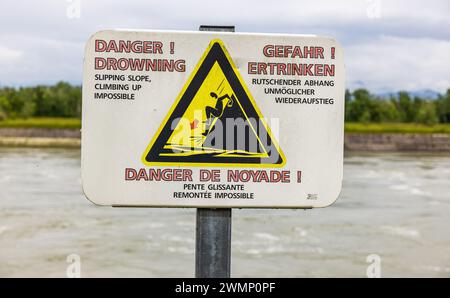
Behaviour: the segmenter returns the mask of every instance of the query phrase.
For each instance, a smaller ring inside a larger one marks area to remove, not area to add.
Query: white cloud
[[[18,59],[22,56],[22,52],[17,50],[12,49],[1,46],[0,47],[0,64],[4,63],[8,63],[13,62]]]
[[[362,43],[352,45],[346,48],[346,53],[348,70],[348,84],[351,86],[357,86],[359,81],[363,81],[365,85],[376,91],[407,90],[433,89],[442,92],[450,87],[450,55],[450,41],[427,39],[402,38],[385,36]]]
[[[450,17],[450,0],[429,0],[425,2],[418,0],[350,0],[344,1],[322,0],[308,1],[290,0],[284,1],[262,0],[227,0],[158,1],[142,0],[133,1],[93,0],[79,0],[81,4],[80,18],[71,19],[67,17],[67,9],[71,2],[64,0],[19,1],[13,0],[1,0],[0,5],[0,59],[1,65],[0,84],[25,85],[40,83],[52,83],[60,79],[80,84],[84,43],[92,33],[101,29],[124,28],[197,30],[200,24],[235,24],[238,31],[255,32],[304,33],[334,36],[345,48],[349,88],[363,85],[373,91],[428,88],[443,91],[450,86],[450,62],[448,57],[450,36]],[[379,18],[371,18],[367,11],[379,4]],[[416,45],[426,48],[433,55],[428,55]]]

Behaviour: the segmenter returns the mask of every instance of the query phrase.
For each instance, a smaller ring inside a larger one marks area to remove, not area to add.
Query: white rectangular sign
[[[94,204],[120,206],[296,208],[326,207],[336,200],[341,190],[343,166],[344,84],[345,74],[342,49],[333,38],[315,36],[209,32],[147,31],[108,30],[95,33],[86,44],[83,80],[82,142],[82,178],[84,193]]]

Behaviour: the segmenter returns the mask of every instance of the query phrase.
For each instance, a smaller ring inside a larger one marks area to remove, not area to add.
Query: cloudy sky
[[[103,0],[0,0],[0,85],[25,86],[39,84],[50,84],[62,80],[80,84],[82,79],[82,64],[84,44],[91,34],[102,29],[127,28],[156,29],[197,30],[199,24],[233,24],[239,32],[261,32],[315,34],[335,37],[344,47],[347,70],[347,88],[365,87],[374,92],[385,92],[401,90],[415,91],[425,89],[443,92],[450,87],[450,0],[347,0],[343,1],[323,0],[268,1],[264,0],[190,1],[173,1],[131,0],[125,1]]]

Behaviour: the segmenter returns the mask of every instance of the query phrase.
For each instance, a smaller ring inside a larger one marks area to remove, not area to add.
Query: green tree
[[[440,122],[445,123],[450,123],[450,89],[448,89],[446,93],[438,98],[436,105],[437,105],[437,111],[438,117]]]
[[[438,117],[436,111],[436,106],[434,102],[430,102],[424,101],[421,104],[416,117],[415,122],[430,125],[438,123]]]
[[[347,88],[345,91],[345,117],[346,121],[352,121],[351,117],[350,112],[352,108],[352,94]]]
[[[49,87],[45,87],[41,86],[38,91],[37,102],[37,115],[40,116],[65,117],[79,117],[81,114],[81,87],[74,87],[67,83],[63,82],[58,82],[55,86]]]
[[[8,112],[10,109],[10,107],[9,102],[5,96],[1,95],[0,96],[0,121],[4,120],[8,118]]]
[[[376,122],[394,122],[398,121],[399,117],[399,114],[394,103],[392,101],[379,98],[381,99],[374,99],[372,103],[372,106],[371,121]]]
[[[393,101],[395,102],[399,115],[399,119],[397,119],[401,122],[413,122],[415,117],[415,112],[413,104],[411,99],[408,93],[403,91],[398,93],[398,99]]]
[[[366,122],[370,122],[371,118],[370,110],[371,108],[371,97],[369,93],[366,89],[358,89],[353,92],[353,99],[349,102],[348,117],[348,121]]]
[[[34,88],[27,87],[29,88],[21,88],[17,91],[16,92],[17,101],[20,103],[20,107],[18,107],[16,112],[16,116],[22,118],[27,118],[35,115],[36,105],[36,98],[35,100],[36,94]]]

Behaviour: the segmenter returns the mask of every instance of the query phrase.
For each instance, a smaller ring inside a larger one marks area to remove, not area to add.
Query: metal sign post
[[[206,208],[197,208],[196,233],[195,277],[199,278],[226,278],[230,277],[231,258],[231,232],[232,212],[231,208],[218,209]]]
[[[229,278],[231,265],[231,234],[232,212],[232,208],[213,209],[215,208],[197,208],[196,235],[195,276],[198,278]],[[220,31],[235,32],[235,26],[202,26],[198,29],[201,31]]]

